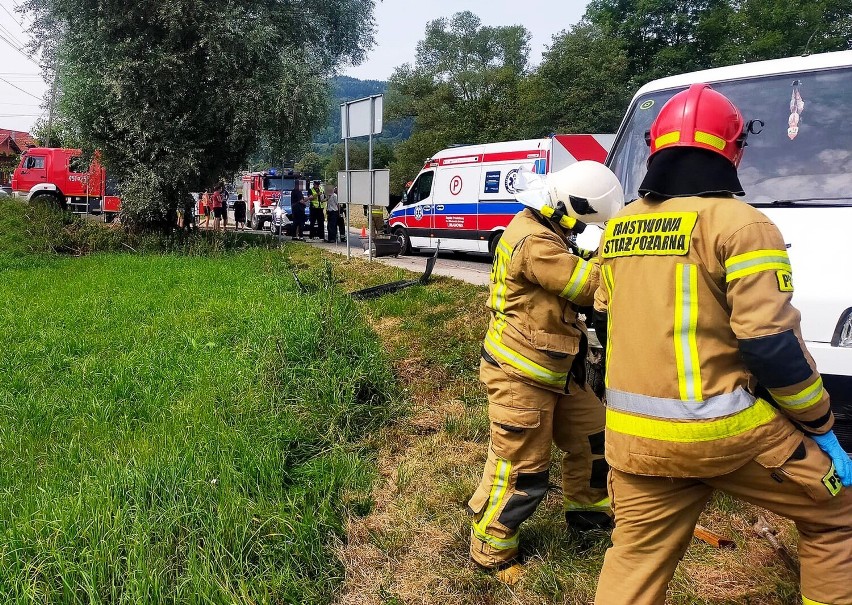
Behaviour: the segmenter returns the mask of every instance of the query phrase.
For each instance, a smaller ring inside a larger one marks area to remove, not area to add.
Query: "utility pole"
[[[58,51],[54,63],[54,73],[49,102],[49,111],[45,147],[50,147],[55,106],[57,88],[58,84],[58,70],[59,68]]]

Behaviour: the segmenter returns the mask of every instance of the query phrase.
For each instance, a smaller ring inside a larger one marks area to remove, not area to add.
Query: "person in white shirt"
[[[346,241],[344,218],[345,205],[341,206],[338,201],[337,187],[335,187],[327,200],[327,242],[332,243],[336,243],[336,232],[339,231],[339,236],[341,243]]]

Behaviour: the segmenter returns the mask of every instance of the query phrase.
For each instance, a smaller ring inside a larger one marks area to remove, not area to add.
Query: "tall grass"
[[[329,601],[344,572],[330,551],[343,532],[343,508],[366,506],[373,469],[363,440],[395,414],[394,383],[378,343],[351,302],[337,294],[321,270],[305,275],[310,292],[301,292],[281,254],[258,250],[216,258],[117,254],[71,259],[34,254],[23,237],[5,232],[0,240],[0,603],[324,603]]]

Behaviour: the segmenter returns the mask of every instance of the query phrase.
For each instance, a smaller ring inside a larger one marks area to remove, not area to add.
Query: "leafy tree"
[[[852,48],[852,5],[849,0],[591,0],[584,19],[601,29],[604,34],[619,41],[628,58],[629,65],[630,87],[634,89],[649,80],[678,73],[751,61],[792,56],[807,52],[824,52]]]
[[[373,161],[373,169],[388,169],[395,158],[395,147],[385,140],[374,140]],[[323,170],[324,178],[331,181],[336,182],[338,172],[345,170],[345,149],[344,144],[338,144],[334,149]],[[366,170],[369,166],[369,148],[366,142],[352,140],[350,144],[350,170]]]
[[[315,152],[311,151],[304,155],[302,159],[298,162],[295,165],[296,170],[312,177],[323,177],[323,171],[324,167],[327,162],[327,159]]]
[[[729,0],[592,0],[588,5],[585,18],[608,36],[619,40],[628,58],[630,75],[634,87],[656,78],[715,66],[712,58],[732,39],[727,29],[733,11]]]
[[[359,63],[372,41],[372,0],[303,0],[297,3],[268,0],[144,0],[129,3],[112,0],[27,0],[25,6],[34,20],[31,33],[41,47],[47,65],[58,59],[60,74],[58,111],[86,149],[101,149],[106,165],[123,185],[124,219],[136,225],[168,228],[180,200],[189,192],[236,171],[262,140],[273,158],[291,157],[308,146],[313,131],[325,121],[327,106],[326,76],[341,62]]]
[[[727,26],[732,35],[728,36],[732,43],[718,51],[715,58],[718,64],[723,64],[770,59],[809,53],[827,52],[852,49],[852,1],[843,0],[732,0],[732,12]]]
[[[540,137],[555,133],[578,133],[615,132],[630,98],[628,59],[618,40],[604,34],[598,27],[584,21],[554,36],[553,42],[535,73],[530,76],[525,87],[523,115],[527,126],[526,137]]]
[[[414,118],[414,132],[411,138],[398,146],[396,159],[391,166],[392,190],[399,192],[400,183],[416,175],[426,157],[451,144],[476,143],[514,138],[520,133],[521,87],[528,68],[529,34],[523,26],[487,27],[472,12],[457,12],[451,19],[442,18],[427,23],[424,39],[418,43],[415,65],[405,64],[395,70],[389,84],[387,110],[390,119],[409,117]]]

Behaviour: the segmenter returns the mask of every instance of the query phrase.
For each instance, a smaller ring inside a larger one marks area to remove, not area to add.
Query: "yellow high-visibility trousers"
[[[588,387],[584,390],[572,380],[566,395],[511,378],[499,367],[483,360],[480,367],[480,377],[487,387],[489,400],[490,446],[481,482],[468,504],[473,519],[471,537],[471,556],[480,565],[491,568],[503,565],[518,557],[518,528],[535,510],[548,491],[552,443],[562,450],[562,482],[566,514],[570,524],[585,522],[588,517],[609,520],[610,511],[606,480],[609,468],[604,458],[605,408]]]
[[[640,476],[611,469],[609,486],[616,526],[612,536],[613,546],[607,551],[596,594],[595,605],[663,605],[668,585],[691,540],[698,517],[716,489],[793,520],[799,532],[799,556],[801,564],[801,592],[806,605],[852,605],[852,491],[841,489],[829,457],[821,451],[813,440],[803,436],[802,443],[790,459],[777,468],[762,465],[758,460],[772,459],[771,452],[763,452],[743,467],[727,475],[701,479]]]

